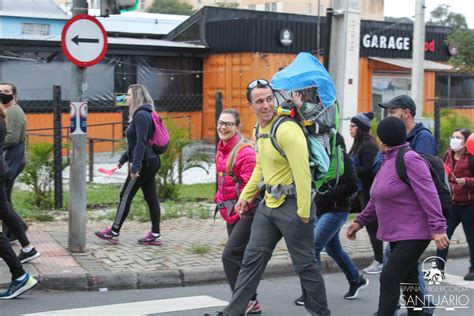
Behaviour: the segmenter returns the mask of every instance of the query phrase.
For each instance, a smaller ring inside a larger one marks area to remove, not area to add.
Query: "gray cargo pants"
[[[305,295],[305,308],[313,315],[331,315],[328,308],[324,281],[319,268],[315,261],[313,242],[315,211],[314,205],[312,205],[310,223],[303,223],[296,213],[297,207],[295,198],[287,197],[286,201],[279,208],[268,208],[264,201],[259,205],[252,224],[250,240],[245,251],[241,269],[238,276],[234,292],[229,304],[223,311],[224,315],[244,315],[247,305],[257,288],[263,273],[275,247],[280,239],[284,237],[295,271],[299,276]],[[289,303],[293,298],[289,296]]]

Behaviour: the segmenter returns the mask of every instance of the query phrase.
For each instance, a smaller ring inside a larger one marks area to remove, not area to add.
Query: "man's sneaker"
[[[161,234],[154,235],[154,234],[150,232],[143,238],[138,240],[138,243],[142,245],[153,245],[157,246],[162,244],[162,239]]]
[[[247,308],[245,314],[260,314],[262,311],[261,305],[260,305],[258,300],[252,300],[248,303]]]
[[[361,276],[359,282],[350,282],[350,286],[349,290],[344,296],[345,299],[356,299],[358,295],[359,290],[363,289],[367,287],[369,283],[369,280],[366,279]]]
[[[367,274],[380,274],[382,271],[383,267],[383,263],[377,262],[379,261],[374,260],[369,266],[363,269],[363,272]]]
[[[294,305],[303,306],[305,305],[304,299],[302,294],[299,298],[295,299],[294,303],[296,304]]]
[[[21,263],[25,263],[29,261],[31,261],[39,257],[40,255],[40,254],[34,247],[28,252],[24,252],[22,249],[18,256],[18,260],[19,259]]]
[[[114,234],[111,227],[107,227],[100,231],[96,231],[95,234],[97,237],[105,241],[109,242],[113,244],[118,244],[119,240],[119,234]]]
[[[466,277],[465,275],[464,280],[469,281],[474,281],[474,269],[472,268],[470,268],[468,274],[466,274]]]
[[[11,282],[8,288],[5,292],[1,293],[0,294],[0,299],[11,299],[15,298],[31,289],[32,288],[37,285],[38,281],[27,273],[26,274],[26,275],[21,281],[15,280]]]

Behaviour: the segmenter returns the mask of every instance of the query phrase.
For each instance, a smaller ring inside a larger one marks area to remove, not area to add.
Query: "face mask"
[[[463,147],[462,142],[464,140],[456,138],[451,138],[450,143],[450,147],[453,151],[457,151],[461,149]]]
[[[13,97],[13,95],[6,94],[2,93],[0,93],[0,100],[2,104],[7,104],[12,101]]]

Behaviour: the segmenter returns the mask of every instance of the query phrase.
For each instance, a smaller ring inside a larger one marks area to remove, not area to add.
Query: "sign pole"
[[[71,158],[69,191],[70,189],[69,214],[69,224],[68,247],[71,252],[81,253],[86,251],[86,225],[87,221],[86,202],[86,133],[71,133],[71,143],[72,147]],[[83,103],[87,101],[87,86],[85,78],[85,72],[86,68],[72,65],[72,82],[71,101]],[[88,5],[86,0],[74,0],[72,10],[74,16],[88,13]],[[75,129],[79,131],[81,127],[75,124]],[[79,111],[75,111],[76,116],[80,115]]]

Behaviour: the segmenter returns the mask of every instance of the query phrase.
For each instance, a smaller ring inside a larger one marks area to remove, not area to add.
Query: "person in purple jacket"
[[[353,223],[348,227],[346,235],[349,239],[354,240],[358,231],[377,217],[379,226],[376,237],[389,243],[392,254],[381,272],[379,302],[377,315],[382,316],[395,314],[400,297],[400,283],[406,283],[419,284],[417,261],[433,239],[438,249],[444,249],[450,244],[446,232],[446,221],[443,215],[437,191],[431,176],[428,165],[424,159],[414,151],[409,151],[404,157],[408,176],[410,180],[411,188],[398,177],[395,166],[397,153],[401,148],[410,146],[406,141],[406,130],[403,121],[395,117],[388,117],[379,123],[377,130],[381,150],[384,156],[384,160],[371,188],[369,202]],[[423,315],[424,310],[413,310],[426,300],[421,296],[421,292],[413,286],[406,289],[403,293],[409,315]]]

